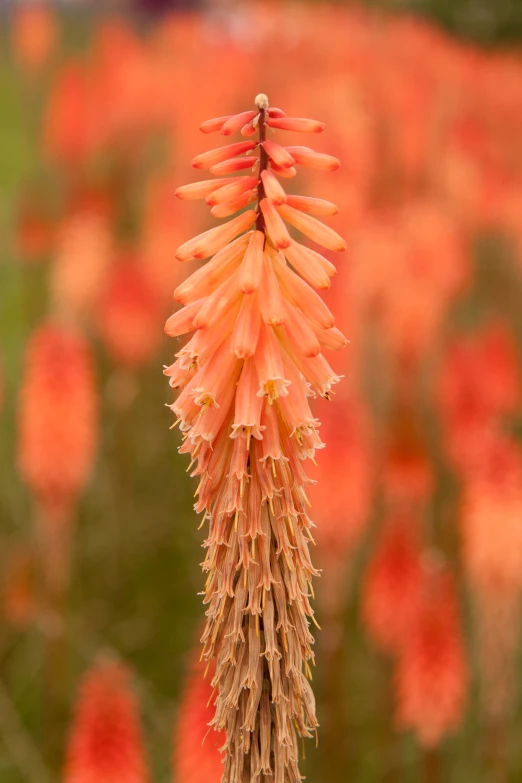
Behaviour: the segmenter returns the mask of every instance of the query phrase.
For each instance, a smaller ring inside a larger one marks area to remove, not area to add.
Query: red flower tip
[[[128,671],[119,663],[100,663],[87,673],[83,682],[68,745],[66,767],[63,783],[148,783],[149,778],[147,771],[137,704],[130,685]]]
[[[98,400],[92,360],[88,344],[80,334],[49,322],[37,329],[31,338],[27,350],[19,410],[19,445],[18,460],[20,471],[39,504],[49,511],[70,506],[85,486],[91,471],[96,449],[98,432]]]
[[[397,703],[397,721],[400,727],[414,729],[423,747],[433,747],[438,745],[444,737],[458,728],[463,720],[468,678],[468,672],[455,585],[449,572],[444,568],[425,572],[422,596],[416,621],[401,648],[396,671]]]

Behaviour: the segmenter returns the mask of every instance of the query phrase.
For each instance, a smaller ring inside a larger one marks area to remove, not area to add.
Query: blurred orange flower
[[[24,71],[30,74],[38,73],[48,62],[57,45],[59,31],[56,16],[48,4],[36,2],[16,6],[12,19],[12,47],[15,60]]]
[[[455,585],[451,574],[447,569],[429,564],[424,574],[420,606],[414,623],[399,650],[396,672],[397,723],[399,727],[413,729],[421,745],[427,748],[437,746],[445,736],[455,731],[463,721],[468,679],[468,673]]]
[[[398,653],[412,631],[419,609],[423,573],[421,559],[421,534],[418,514],[404,511],[395,512],[386,519],[375,543],[363,583],[362,602],[362,614],[367,631],[374,642],[382,651],[389,653]]]
[[[58,233],[56,252],[50,275],[50,289],[55,310],[75,321],[88,319],[93,317],[106,283],[112,259],[112,255],[110,227],[105,219],[92,212],[85,212],[72,215],[64,221]]]
[[[109,354],[115,362],[128,367],[139,366],[149,362],[154,356],[161,341],[161,332],[158,328],[163,319],[163,311],[156,294],[149,283],[146,267],[131,255],[123,253],[116,261],[114,266],[108,277],[106,288],[101,298],[98,316],[98,329]]]
[[[86,340],[78,333],[54,323],[48,322],[39,327],[33,334],[27,347],[23,380],[19,404],[19,430],[18,463],[21,474],[34,496],[38,506],[47,514],[59,514],[71,509],[89,479],[95,458],[98,436],[98,397],[91,353]]]
[[[519,404],[520,382],[520,372],[516,349],[512,335],[503,324],[493,322],[471,334],[453,339],[448,347],[440,368],[436,391],[436,397],[443,427],[443,435],[448,455],[457,472],[465,475],[481,460],[483,443],[488,444],[491,432],[496,430],[500,421],[517,410]]]
[[[118,663],[101,663],[94,666],[84,677],[69,738],[66,766],[62,783],[147,783],[149,776],[147,770],[137,703],[130,684],[130,674],[124,666]]]

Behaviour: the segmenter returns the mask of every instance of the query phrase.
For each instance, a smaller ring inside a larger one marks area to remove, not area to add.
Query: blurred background
[[[165,403],[172,402],[161,366],[170,364],[179,346],[162,335],[175,285],[191,271],[173,259],[177,245],[213,224],[206,209],[174,199],[175,188],[196,178],[188,165],[194,154],[217,145],[196,130],[203,119],[248,109],[259,91],[290,115],[318,118],[328,125],[315,147],[341,157],[342,169],[328,176],[298,175],[294,191],[328,198],[340,206],[332,225],[349,241],[327,299],[351,344],[332,363],[345,377],[332,402],[315,405],[327,449],[319,453],[311,495],[316,531],[316,562],[324,571],[316,586],[317,660],[314,678],[321,729],[318,749],[307,746],[303,769],[309,781],[374,783],[505,783],[522,779],[521,630],[522,566],[522,426],[520,388],[522,336],[522,135],[522,3],[512,0],[415,0],[368,4],[154,0],[41,3],[2,0],[0,22],[0,775],[1,783],[168,783],[218,783],[220,772],[215,737],[205,736],[210,690],[196,661],[203,609],[200,600],[203,531],[192,509],[194,487]]]

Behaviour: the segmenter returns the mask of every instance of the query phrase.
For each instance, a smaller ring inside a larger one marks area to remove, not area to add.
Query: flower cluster
[[[309,682],[313,638],[310,629],[313,567],[309,552],[312,534],[305,489],[308,481],[301,464],[323,446],[309,401],[316,394],[328,398],[339,378],[321,352],[343,347],[347,341],[334,325],[334,318],[314,288],[328,288],[335,269],[328,259],[291,238],[286,222],[329,250],[345,250],[345,241],[317,218],[336,213],[335,205],[321,199],[286,194],[278,178],[294,178],[298,164],[329,172],[339,167],[338,159],[303,146],[283,146],[267,137],[271,129],[318,134],[324,124],[308,119],[287,117],[261,94],[255,100],[256,109],[202,123],[203,133],[219,132],[226,137],[240,130],[244,140],[196,156],[193,167],[209,169],[214,178],[178,188],[177,195],[183,199],[205,198],[216,217],[230,216],[247,206],[239,215],[183,244],[176,253],[180,262],[214,256],[176,289],[174,297],[185,305],[166,322],[166,333],[172,336],[194,333],[178,351],[176,361],[165,370],[173,388],[182,390],[171,407],[185,439],[179,452],[190,454],[199,483],[195,508],[208,520],[205,601],[208,605],[203,654],[207,660],[216,659],[214,728],[226,730],[224,782],[264,779],[272,774],[276,783],[299,780],[297,735],[309,737],[317,727],[314,699]],[[228,175],[249,170],[235,179]]]

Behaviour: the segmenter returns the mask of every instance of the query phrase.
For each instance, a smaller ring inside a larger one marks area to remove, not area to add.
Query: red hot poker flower
[[[147,771],[137,705],[129,683],[129,674],[122,665],[115,663],[101,663],[88,672],[83,683],[69,742],[64,783],[147,783],[149,779]]]
[[[98,400],[92,358],[88,344],[78,332],[49,323],[40,327],[31,338],[28,348],[19,408],[19,446],[18,459],[19,469],[33,496],[38,510],[37,519],[41,526],[42,545],[41,549],[46,577],[56,588],[62,589],[68,573],[71,513],[90,476],[96,451],[98,434]]]
[[[76,332],[54,324],[49,323],[40,327],[31,338],[28,348],[19,411],[19,469],[38,503],[47,514],[69,509],[85,486],[90,474],[96,450],[98,429],[98,404],[93,366],[89,346],[82,336]]]
[[[434,570],[432,565],[430,571],[426,571],[423,588],[423,593],[416,622],[401,647],[396,669],[397,703],[397,722],[401,727],[414,729],[423,747],[436,747],[447,734],[457,729],[463,719],[468,675],[455,586],[448,570]]]
[[[333,384],[340,380],[322,355],[322,346],[341,348],[347,341],[335,327],[332,315],[310,283],[324,288],[335,269],[327,259],[293,240],[285,220],[317,243],[338,251],[345,248],[344,240],[310,214],[332,213],[333,206],[295,201],[291,207],[277,176],[293,172],[297,164],[324,166],[326,156],[316,156],[310,151],[297,155],[266,137],[269,122],[283,113],[270,108],[265,94],[256,97],[256,112],[217,118],[202,124],[203,133],[240,131],[258,139],[236,143],[197,156],[193,165],[221,175],[223,162],[259,152],[250,177],[241,166],[239,177],[223,184],[223,179],[179,188],[181,199],[200,197],[229,216],[245,206],[247,211],[183,244],[176,255],[181,261],[214,257],[177,288],[174,296],[186,306],[170,317],[165,331],[172,336],[193,333],[178,352],[176,361],[165,372],[173,388],[182,390],[171,407],[184,437],[180,452],[191,454],[194,475],[200,475],[196,507],[208,520],[205,601],[208,605],[203,654],[207,660],[217,659],[213,685],[216,692],[213,728],[226,730],[224,783],[235,783],[273,774],[275,781],[299,781],[297,735],[310,736],[317,726],[313,694],[308,681],[313,639],[309,630],[311,579],[315,573],[308,550],[312,538],[305,487],[308,482],[301,463],[322,445],[308,399],[316,394],[328,398]],[[314,133],[321,129],[317,123],[299,121],[300,130]]]
[[[58,36],[57,21],[53,12],[48,6],[37,3],[31,3],[18,8],[12,17],[12,45],[15,58],[20,67],[30,75],[37,74],[46,64],[52,54],[57,42]]]
[[[419,526],[416,514],[407,513],[403,511],[389,516],[377,542],[364,582],[362,610],[364,621],[369,634],[374,642],[382,651],[396,654],[410,633],[418,611],[422,581],[422,570]]]

